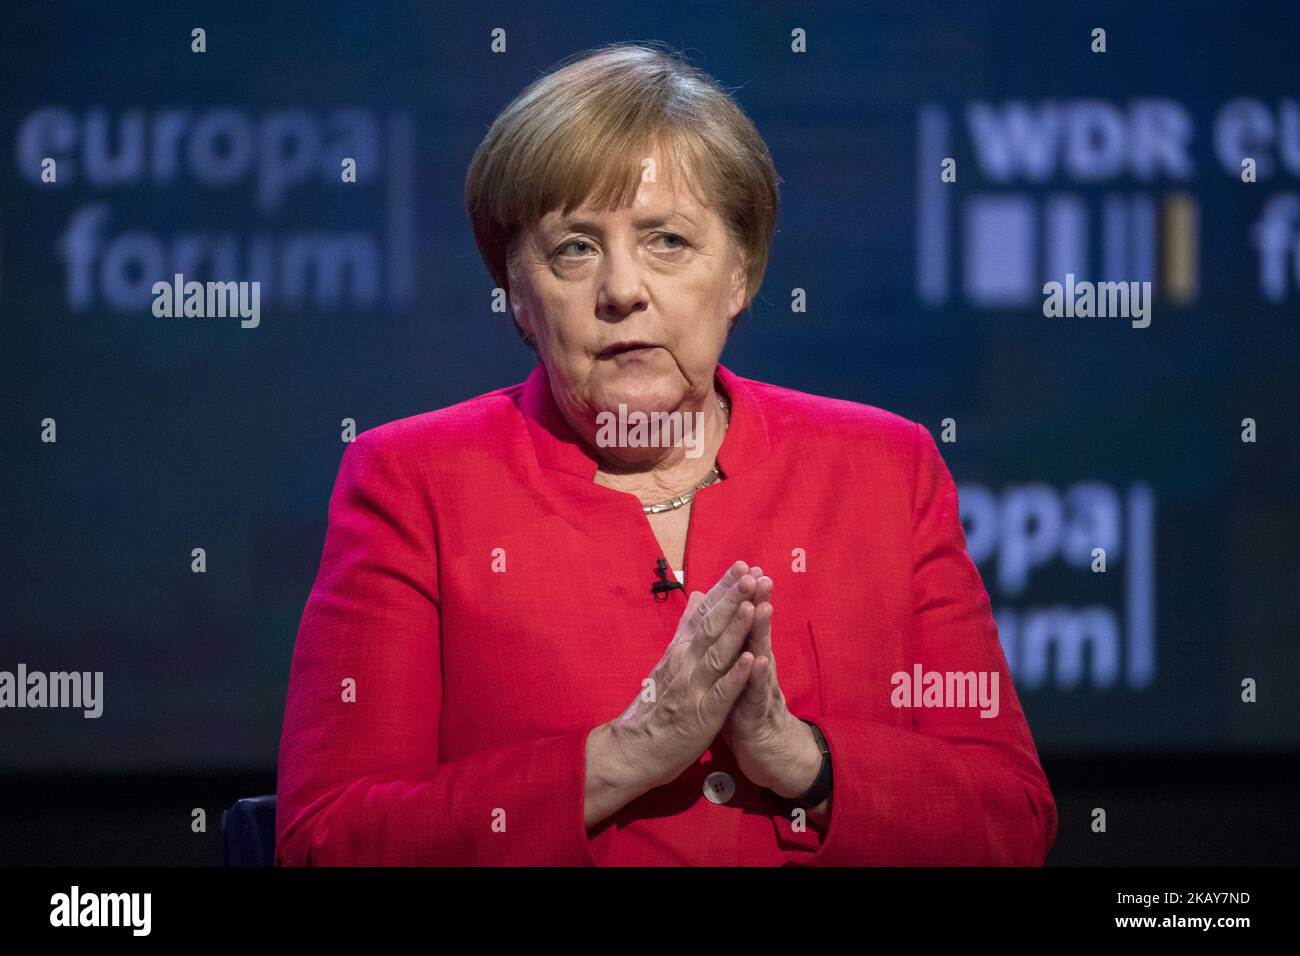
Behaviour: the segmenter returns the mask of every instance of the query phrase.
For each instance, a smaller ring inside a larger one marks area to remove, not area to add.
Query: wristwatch
[[[833,785],[832,764],[830,751],[824,736],[817,725],[810,721],[804,720],[810,727],[822,754],[822,760],[819,771],[814,781],[807,791],[796,797],[783,797],[768,789],[770,799],[787,814],[797,808],[811,809],[819,805],[831,792]]]

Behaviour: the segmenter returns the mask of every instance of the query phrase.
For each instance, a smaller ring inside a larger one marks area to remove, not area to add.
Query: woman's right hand
[[[757,582],[744,561],[736,561],[707,595],[693,591],[671,642],[649,676],[649,682],[621,715],[608,723],[623,765],[648,789],[670,783],[697,760],[716,737],[747,682],[754,657],[749,651],[741,653],[754,619]]]

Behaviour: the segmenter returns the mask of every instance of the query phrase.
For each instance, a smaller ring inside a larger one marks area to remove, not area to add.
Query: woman
[[[496,119],[468,169],[467,202],[479,249],[539,363],[526,382],[364,432],[347,448],[333,495],[322,563],[298,632],[281,744],[276,861],[283,865],[820,865],[1041,864],[1056,835],[1056,808],[1010,679],[983,584],[965,549],[954,485],[928,430],[871,406],[814,396],[742,378],[718,363],[731,326],[759,289],[777,216],[777,177],[762,139],[739,107],[707,77],[657,47],[616,44],[575,60],[535,82]],[[994,696],[960,701],[946,693],[978,686]]]

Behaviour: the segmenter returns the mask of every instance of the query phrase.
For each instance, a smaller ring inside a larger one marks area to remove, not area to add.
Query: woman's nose
[[[602,264],[601,281],[598,299],[598,305],[602,314],[621,316],[645,307],[646,301],[642,268],[633,253],[619,246],[608,251]]]

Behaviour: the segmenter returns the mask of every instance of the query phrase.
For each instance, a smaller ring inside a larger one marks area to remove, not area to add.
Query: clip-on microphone
[[[668,579],[668,566],[665,558],[661,557],[656,561],[657,569],[656,574],[660,579],[652,584],[651,588],[656,600],[661,603],[666,602],[668,592],[674,589],[684,589],[684,585],[679,581]]]

